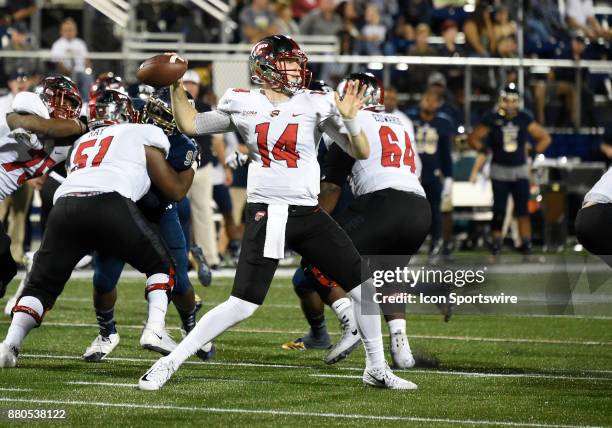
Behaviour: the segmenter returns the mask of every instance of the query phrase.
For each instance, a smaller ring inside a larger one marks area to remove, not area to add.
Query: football
[[[140,66],[136,74],[137,79],[145,84],[155,87],[159,87],[168,86],[180,79],[186,71],[189,63],[184,59],[175,54],[161,54],[150,58],[144,61]]]

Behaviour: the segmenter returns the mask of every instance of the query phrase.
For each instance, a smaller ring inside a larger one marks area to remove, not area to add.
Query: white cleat
[[[153,391],[158,390],[166,383],[177,370],[170,359],[166,357],[162,357],[141,377],[138,384],[138,388],[141,390]]]
[[[93,341],[82,356],[83,360],[90,362],[99,362],[112,352],[119,343],[120,339],[118,333],[114,333],[106,337],[99,334]]]
[[[391,334],[390,349],[394,368],[402,369],[411,368],[415,366],[415,360],[412,354],[406,334],[401,332]]]
[[[18,350],[13,347],[9,346],[3,342],[4,343],[0,343],[0,368],[11,368],[16,367],[17,363]]]
[[[381,388],[403,390],[417,390],[417,385],[407,380],[400,378],[394,374],[386,363],[383,367],[371,368],[366,367],[363,374],[363,383],[366,385]]]
[[[176,348],[177,344],[163,327],[153,327],[145,326],[140,340],[141,348],[157,352],[165,356],[172,352]]]
[[[342,330],[342,334],[340,339],[333,347],[326,356],[324,360],[325,364],[334,364],[344,359],[352,353],[361,343],[361,337],[356,326],[348,316],[344,315],[341,322]]]

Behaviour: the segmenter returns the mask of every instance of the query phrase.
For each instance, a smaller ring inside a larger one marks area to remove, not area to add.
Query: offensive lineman
[[[356,158],[367,159],[370,150],[367,138],[356,118],[364,98],[355,82],[349,82],[345,97],[305,90],[310,79],[306,55],[290,37],[276,35],[264,38],[253,47],[249,60],[253,83],[264,86],[258,90],[229,89],[219,102],[218,110],[199,114],[188,104],[184,89],[177,81],[172,87],[172,106],[179,129],[188,135],[238,131],[249,148],[252,161],[249,166],[245,233],[232,293],[229,299],[204,315],[196,326],[171,354],[158,360],[140,379],[139,388],[146,390],[159,390],[178,369],[182,363],[200,347],[236,324],[252,315],[264,301],[279,260],[284,256],[285,244],[318,266],[350,293],[355,303],[355,315],[367,355],[366,367],[363,374],[363,382],[368,385],[392,389],[415,389],[417,385],[393,375],[385,360],[378,307],[362,297],[362,290],[371,285],[371,280],[362,281],[362,259],[346,234],[318,205],[320,170],[316,159],[318,142],[323,132],[327,134]],[[341,132],[344,126],[349,135]]]
[[[147,275],[145,294],[149,303],[148,325],[157,324],[163,326],[170,293],[174,284],[174,269],[172,261],[159,236],[154,233],[135,204],[149,188],[152,181],[170,200],[179,200],[185,195],[193,177],[193,170],[189,169],[181,173],[175,172],[166,161],[170,143],[160,128],[150,125],[135,124],[136,116],[129,97],[116,91],[107,91],[96,99],[93,129],[74,143],[68,166],[69,175],[55,193],[54,206],[50,213],[46,229],[26,286],[13,311],[13,318],[5,339],[0,345],[0,367],[16,367],[18,354],[25,336],[34,328],[41,324],[44,314],[53,306],[78,261],[92,250],[105,254],[116,254],[137,269]]]

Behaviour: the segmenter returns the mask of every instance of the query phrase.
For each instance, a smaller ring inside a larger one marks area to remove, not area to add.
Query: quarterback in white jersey
[[[612,268],[612,225],[610,220],[612,219],[612,168],[610,168],[600,179],[585,196],[583,206],[577,215],[575,225],[575,233],[580,243],[589,251],[593,254],[597,255]]]
[[[371,287],[371,279],[361,273],[362,258],[341,228],[318,205],[317,197],[320,177],[316,156],[316,149],[323,132],[343,144],[354,157],[365,160],[369,154],[369,143],[356,117],[364,99],[363,92],[358,91],[358,82],[350,82],[344,97],[304,90],[310,79],[306,56],[297,43],[288,36],[275,35],[264,38],[253,46],[249,60],[252,82],[262,86],[261,90],[230,89],[221,99],[217,111],[198,114],[189,104],[184,90],[178,81],[171,88],[173,113],[179,129],[189,135],[238,131],[249,147],[251,161],[248,178],[245,233],[233,288],[230,298],[204,315],[195,327],[170,355],[159,360],[140,378],[139,387],[146,390],[156,390],[162,387],[185,360],[200,347],[239,322],[251,316],[264,300],[279,262],[284,255],[285,245],[325,269],[353,298],[358,305],[374,306],[362,297],[362,289]],[[394,375],[386,365],[381,334],[380,316],[362,307],[357,316],[357,324],[364,340],[367,357],[363,378],[364,384],[392,389],[415,389],[416,385]]]
[[[401,121],[397,115],[384,113],[384,90],[380,82],[370,73],[354,73],[345,78],[339,86],[339,92],[344,93],[347,83],[356,79],[366,90],[367,103],[356,116],[370,142],[370,158],[356,161],[341,149],[342,144],[330,144],[323,165],[322,191],[319,198],[321,206],[330,213],[335,209],[344,183],[349,176],[355,198],[344,211],[334,213],[334,217],[349,236],[359,252],[368,257],[372,269],[394,271],[407,265],[412,255],[416,253],[428,234],[431,222],[431,211],[423,189],[417,177],[417,156],[412,145],[412,128]],[[302,263],[305,274],[304,278],[293,283],[311,327],[308,335],[283,345],[283,349],[303,349],[319,342],[327,333],[323,323],[324,317],[322,301],[331,306],[342,324],[342,337],[329,352],[325,360],[329,364],[333,364],[347,357],[359,343],[359,338],[354,334],[355,324],[351,303],[346,297],[345,293],[326,278],[327,272],[308,259],[304,259]],[[405,304],[392,305],[380,305],[389,325],[392,359],[397,368],[409,368],[415,364],[408,342],[405,326]],[[410,291],[395,289],[388,286],[381,288],[382,294]]]
[[[16,367],[18,353],[25,337],[30,330],[41,323],[44,315],[54,304],[78,261],[85,255],[95,250],[101,255],[115,255],[147,276],[145,295],[149,304],[149,310],[146,328],[163,331],[169,298],[174,284],[174,264],[159,235],[152,229],[134,202],[148,190],[152,180],[167,199],[178,201],[184,197],[191,184],[194,173],[191,168],[178,173],[165,160],[170,144],[160,129],[150,125],[135,125],[137,115],[129,97],[119,92],[109,90],[97,96],[90,106],[90,132],[76,142],[70,160],[68,178],[56,192],[55,203],[50,213],[40,248],[37,253],[25,287],[13,311],[13,318],[5,339],[0,345],[0,367]]]

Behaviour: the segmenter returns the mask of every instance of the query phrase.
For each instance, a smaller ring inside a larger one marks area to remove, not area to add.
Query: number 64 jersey
[[[68,175],[66,179],[57,190],[54,196],[54,203],[62,196],[72,193],[88,192],[117,193],[136,202],[149,190],[151,183],[147,170],[145,146],[155,147],[163,151],[167,158],[169,150],[169,141],[161,129],[153,125],[145,124],[120,124],[97,128],[80,137],[74,144],[67,169]]]
[[[396,115],[365,110],[360,110],[356,119],[366,134],[370,145],[370,155],[368,159],[362,160],[350,160],[348,164],[344,161],[337,162],[338,166],[345,171],[334,171],[334,165],[326,163],[326,174],[336,177],[345,176],[350,172],[345,170],[350,168],[352,190],[355,197],[381,190],[390,188],[414,193],[425,197],[425,192],[419,181],[420,160],[412,145],[414,133],[411,123],[404,122]],[[342,149],[346,151],[346,148],[339,144]],[[326,143],[332,143],[326,138]],[[343,158],[349,158],[345,154]]]

